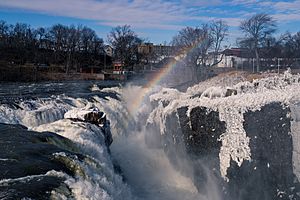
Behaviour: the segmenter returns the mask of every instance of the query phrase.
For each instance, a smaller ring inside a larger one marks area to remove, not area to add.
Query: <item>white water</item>
[[[112,155],[114,159],[118,161],[122,169],[127,182],[131,187],[134,195],[139,199],[154,200],[158,200],[162,199],[167,200],[192,200],[196,199],[203,200],[217,200],[221,199],[215,186],[213,181],[209,182],[207,189],[207,195],[204,196],[198,192],[191,175],[187,177],[187,174],[192,174],[193,169],[189,166],[185,164],[185,169],[179,170],[174,167],[169,160],[162,147],[158,148],[149,147],[146,142],[146,140],[155,140],[154,136],[152,137],[151,132],[145,128],[147,122],[150,114],[153,110],[153,109],[150,105],[149,93],[145,98],[135,116],[128,119],[137,120],[133,123],[129,123],[127,127],[123,130],[126,130],[125,134],[116,137],[111,147]],[[121,91],[122,96],[125,100],[126,104],[123,106],[131,106],[130,103],[136,96],[142,92],[142,88],[133,86],[129,86]],[[172,92],[168,95],[174,99],[179,92],[171,89]],[[152,92],[158,91],[162,88],[156,88]],[[185,170],[186,173],[182,173],[182,170]],[[182,158],[182,162],[184,162],[185,158]]]
[[[191,200],[195,199],[204,200],[217,200],[222,199],[212,177],[208,182],[205,189],[207,195],[203,196],[197,190],[192,177],[193,169],[187,164],[183,162],[180,170],[172,165],[160,144],[154,148],[147,145],[146,139],[152,138],[151,134],[145,127],[146,123],[151,123],[156,125],[161,132],[157,134],[164,134],[166,116],[181,106],[189,105],[189,110],[196,106],[203,105],[219,111],[221,119],[232,125],[223,136],[222,140],[223,144],[220,155],[222,175],[226,177],[226,171],[230,157],[237,162],[252,159],[248,148],[247,138],[240,126],[243,120],[238,114],[236,118],[230,116],[238,111],[244,112],[249,109],[256,110],[269,102],[278,101],[290,104],[299,98],[299,84],[289,85],[284,85],[281,79],[274,78],[262,81],[258,89],[254,89],[250,83],[243,83],[244,90],[240,89],[240,85],[235,85],[240,95],[224,98],[224,86],[216,90],[210,89],[206,91],[211,99],[204,96],[200,98],[191,98],[196,94],[204,92],[206,90],[197,91],[197,87],[190,88],[185,94],[173,89],[155,89],[152,95],[147,97],[134,117],[130,115],[128,107],[132,106],[131,102],[140,91],[141,87],[131,86],[123,88],[107,88],[102,90],[95,86],[92,87],[92,91],[117,92],[121,101],[109,97],[105,100],[95,95],[91,101],[84,98],[74,98],[63,95],[53,96],[51,98],[25,101],[18,105],[23,109],[14,109],[4,105],[0,105],[0,122],[24,125],[35,131],[51,131],[70,139],[76,144],[79,152],[87,156],[88,160],[80,161],[75,157],[71,158],[72,162],[80,167],[75,178],[65,175],[67,184],[71,189],[76,199],[136,199],[157,200],[161,199],[180,200]],[[104,138],[99,127],[81,122],[74,122],[63,118],[64,114],[70,110],[89,108],[93,105],[107,114],[114,140],[111,146],[111,156],[104,145]],[[296,173],[299,179],[299,160],[297,156],[299,152],[299,141],[294,139],[297,145],[294,155]],[[299,117],[293,117],[297,119],[293,124],[293,138],[299,134]],[[125,182],[122,177],[113,170],[113,159],[120,165]],[[170,102],[167,107],[162,107],[162,101]],[[67,157],[69,156],[59,152],[55,156]],[[272,88],[272,83],[277,81],[280,85]],[[297,116],[299,108],[295,107],[293,114]],[[157,107],[152,108],[150,102]],[[215,90],[219,94],[213,94]],[[236,143],[230,143],[234,139]],[[210,174],[209,168],[206,173]],[[186,157],[181,160],[185,162]],[[6,158],[1,158],[4,162]]]
[[[59,152],[53,156],[68,157],[77,168],[77,176],[74,178],[62,173],[67,179],[65,183],[69,186],[76,199],[129,199],[203,199],[198,193],[191,179],[182,175],[172,167],[162,149],[149,149],[145,143],[143,131],[136,131],[142,129],[145,124],[146,120],[135,121],[135,117],[130,115],[127,108],[128,102],[122,101],[107,97],[107,100],[94,96],[93,102],[83,98],[74,98],[62,95],[58,95],[50,98],[24,101],[17,106],[21,107],[17,109],[4,105],[0,105],[0,123],[21,124],[26,126],[33,130],[41,132],[46,131],[54,132],[71,140],[77,145],[77,150],[82,154],[86,155],[90,159],[83,162],[79,161],[77,157],[72,157]],[[81,122],[75,122],[62,118],[68,110],[85,109],[94,106],[107,113],[107,117],[111,123],[111,127],[114,140],[111,150],[113,159],[116,160],[122,169],[125,182],[122,181],[122,177],[113,170],[112,159],[107,150],[104,143],[104,138],[100,128],[94,125]],[[122,94],[130,95],[127,89],[112,88],[110,89],[104,89],[105,92],[116,91]],[[139,91],[138,87],[132,91]],[[148,110],[145,106],[142,111]],[[56,196],[61,196],[54,191]],[[121,98],[125,99],[125,95]]]

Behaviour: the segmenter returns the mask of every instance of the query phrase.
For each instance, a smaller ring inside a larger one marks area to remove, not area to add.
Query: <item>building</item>
[[[209,53],[207,64],[210,65],[214,65],[212,64],[217,63],[214,67],[225,67],[242,69],[245,67],[249,67],[250,65],[253,61],[253,59],[255,56],[249,49],[241,48],[232,48],[230,49],[225,49],[225,50],[221,52],[215,57],[213,53]]]
[[[223,67],[234,68],[238,69],[256,71],[256,57],[254,52],[249,49],[243,48],[232,48],[230,49],[226,49],[218,54],[215,60],[213,54],[209,54],[207,64],[211,65],[214,63],[218,63],[213,67]],[[300,59],[296,58],[287,58],[275,57],[273,55],[268,54],[268,50],[264,48],[259,48],[260,56],[260,70],[271,70],[275,69],[277,70],[281,69],[285,69],[289,67],[294,68],[299,66],[298,62]]]
[[[123,74],[124,72],[124,63],[123,63],[120,61],[114,61],[113,64],[113,74]]]
[[[176,50],[174,46],[165,45],[159,44],[161,45],[155,45],[152,43],[145,43],[138,46],[138,53],[142,55],[143,55],[143,59],[145,62],[146,63],[157,63],[167,57],[172,57],[176,56]]]

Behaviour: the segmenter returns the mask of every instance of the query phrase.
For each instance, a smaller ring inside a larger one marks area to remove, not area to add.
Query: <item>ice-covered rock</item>
[[[112,135],[110,129],[110,124],[109,120],[106,119],[106,114],[98,109],[97,107],[92,107],[90,108],[85,108],[75,109],[71,110],[66,113],[65,112],[64,118],[73,120],[74,121],[79,121],[94,124],[100,127],[103,135],[104,135],[105,139],[105,143],[109,148],[109,145],[113,142]]]
[[[299,135],[298,122],[300,95],[300,76],[287,72],[282,75],[265,78],[250,82],[246,81],[233,85],[229,88],[220,86],[208,88],[204,91],[202,86],[195,86],[178,96],[174,94],[173,99],[164,107],[157,107],[150,115],[148,121],[153,126],[161,127],[162,142],[171,160],[180,168],[180,156],[173,156],[186,152],[194,171],[193,175],[200,191],[208,176],[205,169],[209,169],[209,174],[213,176],[224,196],[229,199],[299,199],[300,188],[299,183]],[[230,88],[230,94],[226,94]],[[168,96],[167,101],[172,98]],[[163,96],[160,101],[164,101]],[[201,91],[197,92],[200,87]]]

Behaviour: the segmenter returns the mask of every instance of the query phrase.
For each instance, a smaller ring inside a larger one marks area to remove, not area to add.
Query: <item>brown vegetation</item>
[[[12,81],[25,82],[48,81],[71,80],[104,80],[104,76],[105,75],[101,74],[81,73],[75,72],[67,74],[61,69],[63,67],[55,66],[50,66],[50,67],[46,69],[40,68],[31,64],[21,65],[6,65],[0,64],[0,81]]]

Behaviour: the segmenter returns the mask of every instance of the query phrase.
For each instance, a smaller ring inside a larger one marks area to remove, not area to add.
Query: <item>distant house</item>
[[[148,55],[152,53],[153,51],[153,43],[145,43],[138,46],[138,53],[145,55]]]
[[[149,63],[157,63],[165,58],[177,56],[174,54],[176,53],[175,48],[174,46],[162,45],[163,44],[157,45],[152,44],[154,43],[144,43],[138,46],[138,53],[143,55],[146,62]]]
[[[218,54],[216,58],[217,59],[215,59],[213,54],[211,53],[208,58],[207,64],[210,65],[217,63],[215,66],[216,67],[221,67],[238,68],[242,68],[248,66],[251,61],[250,59],[254,57],[253,53],[248,49],[242,48],[233,48],[229,49],[226,49]]]
[[[254,70],[256,66],[256,57],[254,53],[254,52],[249,49],[243,48],[232,48],[230,49],[226,49],[218,54],[216,60],[219,61],[216,65],[213,66],[218,67],[226,67],[230,68]],[[296,58],[286,58],[274,57],[274,55],[272,55],[268,54],[268,50],[265,48],[261,48],[259,49],[260,55],[260,60],[261,70],[283,68],[299,66],[297,63],[300,59]],[[207,64],[209,65],[213,65],[211,64],[216,63],[214,58],[213,54],[209,54]]]
[[[113,74],[123,74],[124,72],[124,63],[123,63],[120,61],[114,61],[113,64]]]

